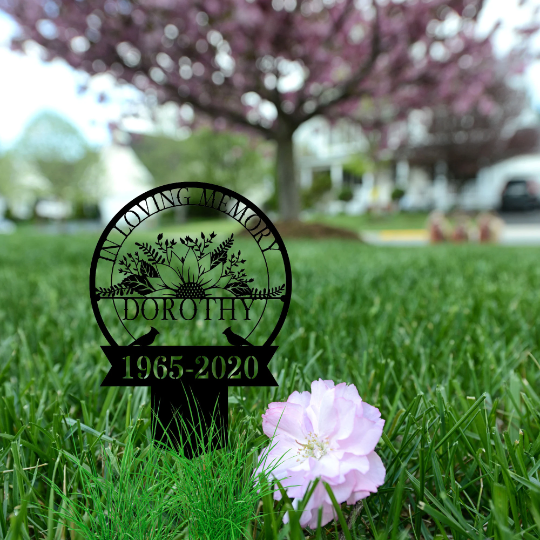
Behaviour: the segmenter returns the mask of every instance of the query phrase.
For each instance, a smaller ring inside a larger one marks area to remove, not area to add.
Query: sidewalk
[[[401,230],[365,231],[361,233],[362,238],[366,243],[375,245],[396,246],[424,246],[429,244],[429,237],[428,232],[424,229],[405,229]],[[536,224],[510,225],[506,224],[502,231],[500,244],[516,246],[535,245],[540,246],[540,225]]]
[[[536,224],[527,224],[513,225],[507,224],[502,231],[501,240],[501,244],[512,245],[540,245],[540,225]]]

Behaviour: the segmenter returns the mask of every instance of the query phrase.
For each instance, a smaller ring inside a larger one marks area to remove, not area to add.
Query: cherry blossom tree
[[[48,58],[62,57],[71,65],[91,74],[109,72],[121,82],[129,82],[161,102],[187,103],[219,125],[229,124],[254,131],[277,143],[276,164],[279,205],[283,219],[297,219],[300,208],[299,188],[295,174],[293,134],[298,127],[318,114],[331,118],[372,118],[367,124],[384,125],[404,115],[409,109],[444,102],[462,114],[483,98],[484,88],[493,78],[494,62],[489,36],[478,38],[476,20],[485,0],[75,0],[0,0],[0,7],[15,18],[23,30],[12,46],[23,48],[25,40],[33,40],[45,47]],[[523,57],[523,47],[513,51],[515,69],[523,65],[516,60]]]

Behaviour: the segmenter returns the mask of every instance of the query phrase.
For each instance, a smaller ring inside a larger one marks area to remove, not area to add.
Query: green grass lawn
[[[285,400],[293,390],[309,390],[311,381],[320,378],[355,383],[363,400],[380,408],[386,422],[384,435],[377,448],[387,470],[385,485],[366,500],[359,516],[350,526],[350,538],[501,538],[540,538],[540,366],[535,357],[540,359],[540,249],[487,246],[435,246],[415,249],[370,247],[358,243],[334,241],[287,241],[293,272],[293,296],[289,316],[277,340],[279,350],[270,364],[280,388],[229,389],[232,423],[244,418],[256,439],[261,433],[261,416],[269,402]],[[68,456],[84,449],[99,464],[102,459],[95,436],[103,432],[113,439],[110,450],[116,453],[130,425],[135,425],[135,439],[143,442],[149,431],[149,394],[146,388],[99,388],[109,366],[99,346],[106,343],[93,319],[88,292],[88,268],[97,236],[55,237],[17,234],[0,238],[0,540],[24,538],[71,539],[64,522],[54,522],[62,498],[44,480],[49,479],[67,493],[77,491],[79,474]],[[279,522],[278,537],[253,528],[249,538],[272,540],[300,537]],[[337,539],[341,529],[329,523],[318,537]],[[77,421],[70,429],[62,420],[64,415]],[[316,538],[315,531],[303,530],[303,535]],[[347,520],[351,509],[342,506]]]
[[[425,229],[429,214],[420,212],[414,213],[398,212],[400,213],[393,213],[350,215],[341,215],[333,216],[318,214],[311,217],[310,220],[357,231],[371,230],[375,231],[388,229],[393,230],[416,229]]]

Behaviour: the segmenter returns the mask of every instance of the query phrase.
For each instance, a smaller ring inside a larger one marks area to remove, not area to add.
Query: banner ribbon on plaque
[[[111,365],[110,370],[100,386],[152,386],[158,383],[171,383],[181,380],[190,384],[197,382],[204,384],[211,383],[215,385],[232,386],[263,386],[274,387],[279,385],[271,373],[268,365],[278,346],[229,347],[225,346],[193,346],[179,347],[169,346],[139,347],[121,346],[117,347],[101,346]]]

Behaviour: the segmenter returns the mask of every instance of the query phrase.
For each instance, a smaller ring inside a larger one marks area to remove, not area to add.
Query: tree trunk
[[[292,133],[277,137],[277,181],[278,199],[280,218],[283,220],[299,220],[301,206],[300,201],[300,188],[296,174],[294,157]]]

